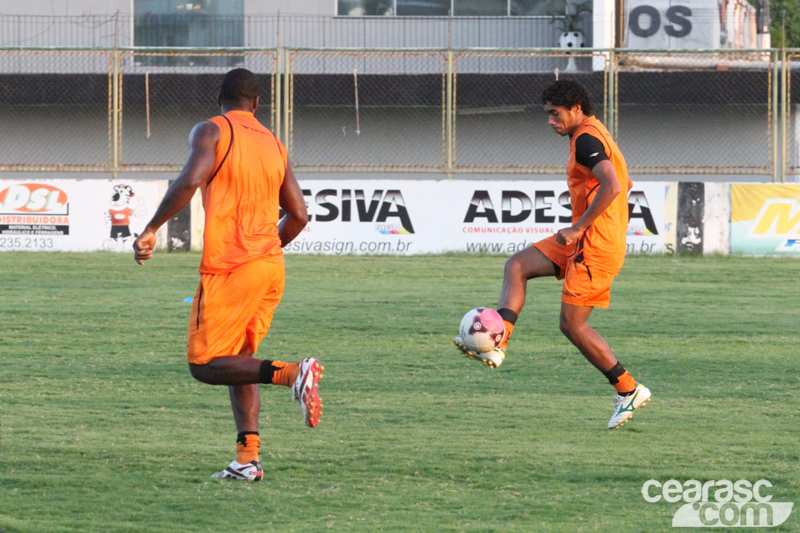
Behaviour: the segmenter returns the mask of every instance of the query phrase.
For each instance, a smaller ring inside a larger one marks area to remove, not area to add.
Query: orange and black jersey
[[[573,224],[577,223],[593,201],[600,184],[592,172],[597,163],[607,158],[611,163],[620,186],[620,193],[613,201],[592,223],[580,240],[578,253],[586,265],[616,275],[624,262],[628,220],[628,207],[627,194],[632,185],[628,173],[625,159],[605,126],[593,116],[589,116],[579,125],[570,140],[570,155],[567,166],[567,181],[569,189]]]
[[[609,160],[608,154],[606,154],[604,145],[598,138],[589,133],[583,133],[575,140],[575,159],[577,163],[591,169],[602,160]]]

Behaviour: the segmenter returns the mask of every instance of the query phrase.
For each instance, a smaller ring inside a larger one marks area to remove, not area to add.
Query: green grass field
[[[493,256],[355,257],[288,256],[288,289],[259,355],[288,361],[316,355],[327,367],[320,389],[326,406],[318,428],[305,428],[288,389],[264,386],[261,434],[265,481],[256,485],[208,479],[231,460],[236,438],[226,390],[192,381],[184,357],[188,305],[182,301],[195,293],[199,255],[161,253],[141,268],[126,254],[4,253],[0,255],[0,431],[0,532],[304,532],[321,531],[540,532],[559,531],[638,532],[671,531],[672,516],[682,503],[646,503],[640,492],[645,480],[770,480],[773,501],[800,502],[800,423],[797,398],[800,393],[800,261],[788,259],[631,257],[614,286],[611,309],[595,311],[591,323],[607,338],[624,365],[653,391],[653,400],[620,430],[607,431],[614,391],[560,334],[557,323],[560,283],[550,279],[533,280],[505,364],[494,372],[458,356],[451,343],[462,314],[472,306],[496,304],[505,258]],[[773,531],[800,531],[799,510]]]

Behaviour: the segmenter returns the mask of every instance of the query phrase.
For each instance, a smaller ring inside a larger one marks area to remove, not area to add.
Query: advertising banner
[[[135,180],[69,180],[21,181],[1,180],[0,185],[0,251],[88,251],[107,250],[131,252],[133,241],[151,217],[167,188],[167,181]],[[159,231],[159,244],[165,246],[166,231]]]
[[[800,185],[766,184],[731,184],[731,223],[730,240],[732,253],[755,254],[776,254],[800,255]]]
[[[756,9],[745,0],[629,0],[625,4],[625,47],[632,49],[681,49],[756,48]],[[674,58],[664,56],[660,60],[664,66],[674,62]]]
[[[284,251],[288,253],[356,254],[397,254],[406,255],[447,252],[463,252],[513,254],[571,224],[571,210],[566,182],[516,181],[447,181],[302,180],[300,184],[309,209],[309,225]],[[628,196],[631,216],[627,244],[629,253],[664,253],[664,182],[636,184]]]
[[[717,0],[631,0],[625,4],[627,27],[625,46],[629,48],[672,49],[699,49],[720,48],[720,10]]]

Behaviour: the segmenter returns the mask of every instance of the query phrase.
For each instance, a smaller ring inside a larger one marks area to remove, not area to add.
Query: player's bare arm
[[[213,175],[216,158],[216,147],[220,138],[220,129],[211,122],[201,122],[194,127],[189,137],[190,152],[187,162],[178,177],[169,188],[154,215],[144,230],[133,244],[136,262],[141,265],[152,256],[152,252],[156,245],[156,237],[155,233],[160,227],[184,208],[192,199],[198,187],[205,184]]]
[[[300,187],[295,176],[290,162],[287,161],[285,176],[280,191],[280,207],[284,210],[286,214],[279,224],[279,237],[281,242],[281,246],[284,247],[292,241],[301,232],[308,222],[308,217],[306,204]]]
[[[606,210],[621,191],[617,177],[612,164],[609,160],[604,160],[597,163],[592,169],[592,173],[599,183],[594,199],[587,209],[575,225],[559,230],[556,236],[557,243],[567,245],[580,238],[597,217]]]

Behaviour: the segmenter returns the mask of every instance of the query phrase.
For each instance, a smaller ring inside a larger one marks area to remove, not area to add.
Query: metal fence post
[[[781,117],[781,128],[783,132],[781,164],[782,169],[780,178],[782,183],[786,181],[786,175],[789,170],[789,164],[787,160],[789,137],[789,130],[788,132],[790,114],[788,93],[787,95],[789,70],[787,63],[787,59],[786,48],[781,49],[781,61],[782,67],[780,105],[782,110]]]
[[[282,67],[283,69],[282,57],[283,49],[278,47],[276,51],[276,67],[272,82],[274,89],[274,100],[272,103],[275,120],[275,132],[274,132],[278,139],[285,143],[286,142],[281,133],[282,117],[281,118],[282,110],[281,106],[282,98],[282,88],[281,84],[282,78]]]
[[[612,49],[608,55],[607,71],[606,74],[607,80],[606,109],[606,115],[605,119],[608,128],[614,138],[618,139],[618,129],[617,125],[618,121],[617,108],[618,99],[616,57],[616,49]]]
[[[114,97],[115,93],[114,86],[114,64],[115,62],[114,53],[107,54],[108,66],[108,84],[107,88],[108,92],[107,101],[107,156],[105,166],[106,171],[113,167],[114,153],[114,134],[115,130],[114,125]]]
[[[120,140],[120,94],[121,90],[120,75],[120,52],[118,48],[114,48],[113,55],[112,108],[113,112],[112,122],[113,126],[113,159],[112,174],[115,181],[117,179],[119,170]]]
[[[292,121],[293,101],[294,97],[291,84],[293,75],[289,60],[290,54],[288,49],[284,49],[283,52],[284,57],[282,74],[283,80],[282,100],[283,106],[283,120],[285,133],[283,138],[284,142],[287,147],[287,153],[290,153],[294,150],[289,148],[292,143]]]
[[[771,85],[771,103],[770,107],[772,136],[772,179],[773,183],[778,182],[778,149],[779,143],[784,142],[784,136],[779,134],[779,125],[781,122],[779,114],[779,105],[778,101],[779,93],[778,89],[779,81],[783,78],[779,76],[779,72],[783,72],[779,68],[779,53],[774,49],[770,54],[772,66]]]
[[[454,86],[453,53],[449,48],[447,51],[445,88],[445,133],[446,165],[447,179],[452,179],[453,160],[455,139],[454,138]]]

